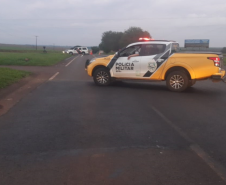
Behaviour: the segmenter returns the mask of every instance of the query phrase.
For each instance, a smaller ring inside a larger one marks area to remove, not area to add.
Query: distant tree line
[[[146,37],[151,38],[151,36],[149,32],[145,31],[138,27],[130,27],[130,28],[126,30],[123,32],[107,31],[102,34],[102,37],[101,42],[99,45],[99,47],[92,47],[93,53],[95,53],[99,51],[99,49],[104,51],[106,53],[113,51],[115,52],[124,47],[134,42],[138,42],[139,38],[142,37]]]
[[[98,46],[94,46],[90,48],[92,49],[92,51],[94,54],[99,52],[99,47]]]
[[[222,50],[222,53],[226,53],[226,48],[225,46]]]

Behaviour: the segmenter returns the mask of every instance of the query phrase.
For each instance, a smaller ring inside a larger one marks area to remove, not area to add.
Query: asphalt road
[[[164,83],[149,83],[127,82],[118,83],[107,87],[99,87],[95,85],[91,77],[87,75],[84,69],[84,65],[87,58],[92,56],[83,56],[76,59],[66,66],[62,66],[61,70],[49,80],[24,98],[0,118],[0,185],[110,185],[114,184],[123,185],[225,185],[226,177],[226,120],[226,113],[225,109],[226,101],[226,84],[207,81],[197,82],[194,86],[184,93],[175,93],[168,91]]]

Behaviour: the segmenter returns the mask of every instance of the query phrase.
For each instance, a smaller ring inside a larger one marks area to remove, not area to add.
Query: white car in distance
[[[63,53],[67,53],[73,55],[73,54],[77,54],[77,52],[78,54],[77,49],[79,49],[83,55],[88,54],[89,54],[89,50],[88,47],[84,47],[82,46],[80,47],[74,47],[67,50],[63,51]]]

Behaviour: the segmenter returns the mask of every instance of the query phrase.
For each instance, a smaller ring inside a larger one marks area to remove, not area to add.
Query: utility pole
[[[37,37],[39,36],[35,36],[36,38],[36,51],[37,49]]]

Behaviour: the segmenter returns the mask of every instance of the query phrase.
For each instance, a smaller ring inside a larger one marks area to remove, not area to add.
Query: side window
[[[136,54],[135,53],[140,51],[141,45],[134,45],[136,46],[132,46],[128,48],[127,48],[124,50],[120,52],[120,57],[128,57],[130,55]]]
[[[179,51],[180,50],[179,45],[178,43],[173,43],[171,47],[171,53],[175,53]]]
[[[86,48],[82,48],[84,50],[88,50]]]
[[[164,44],[144,44],[142,48],[142,51],[141,55],[144,56],[154,55],[162,53],[165,51],[166,45]]]

